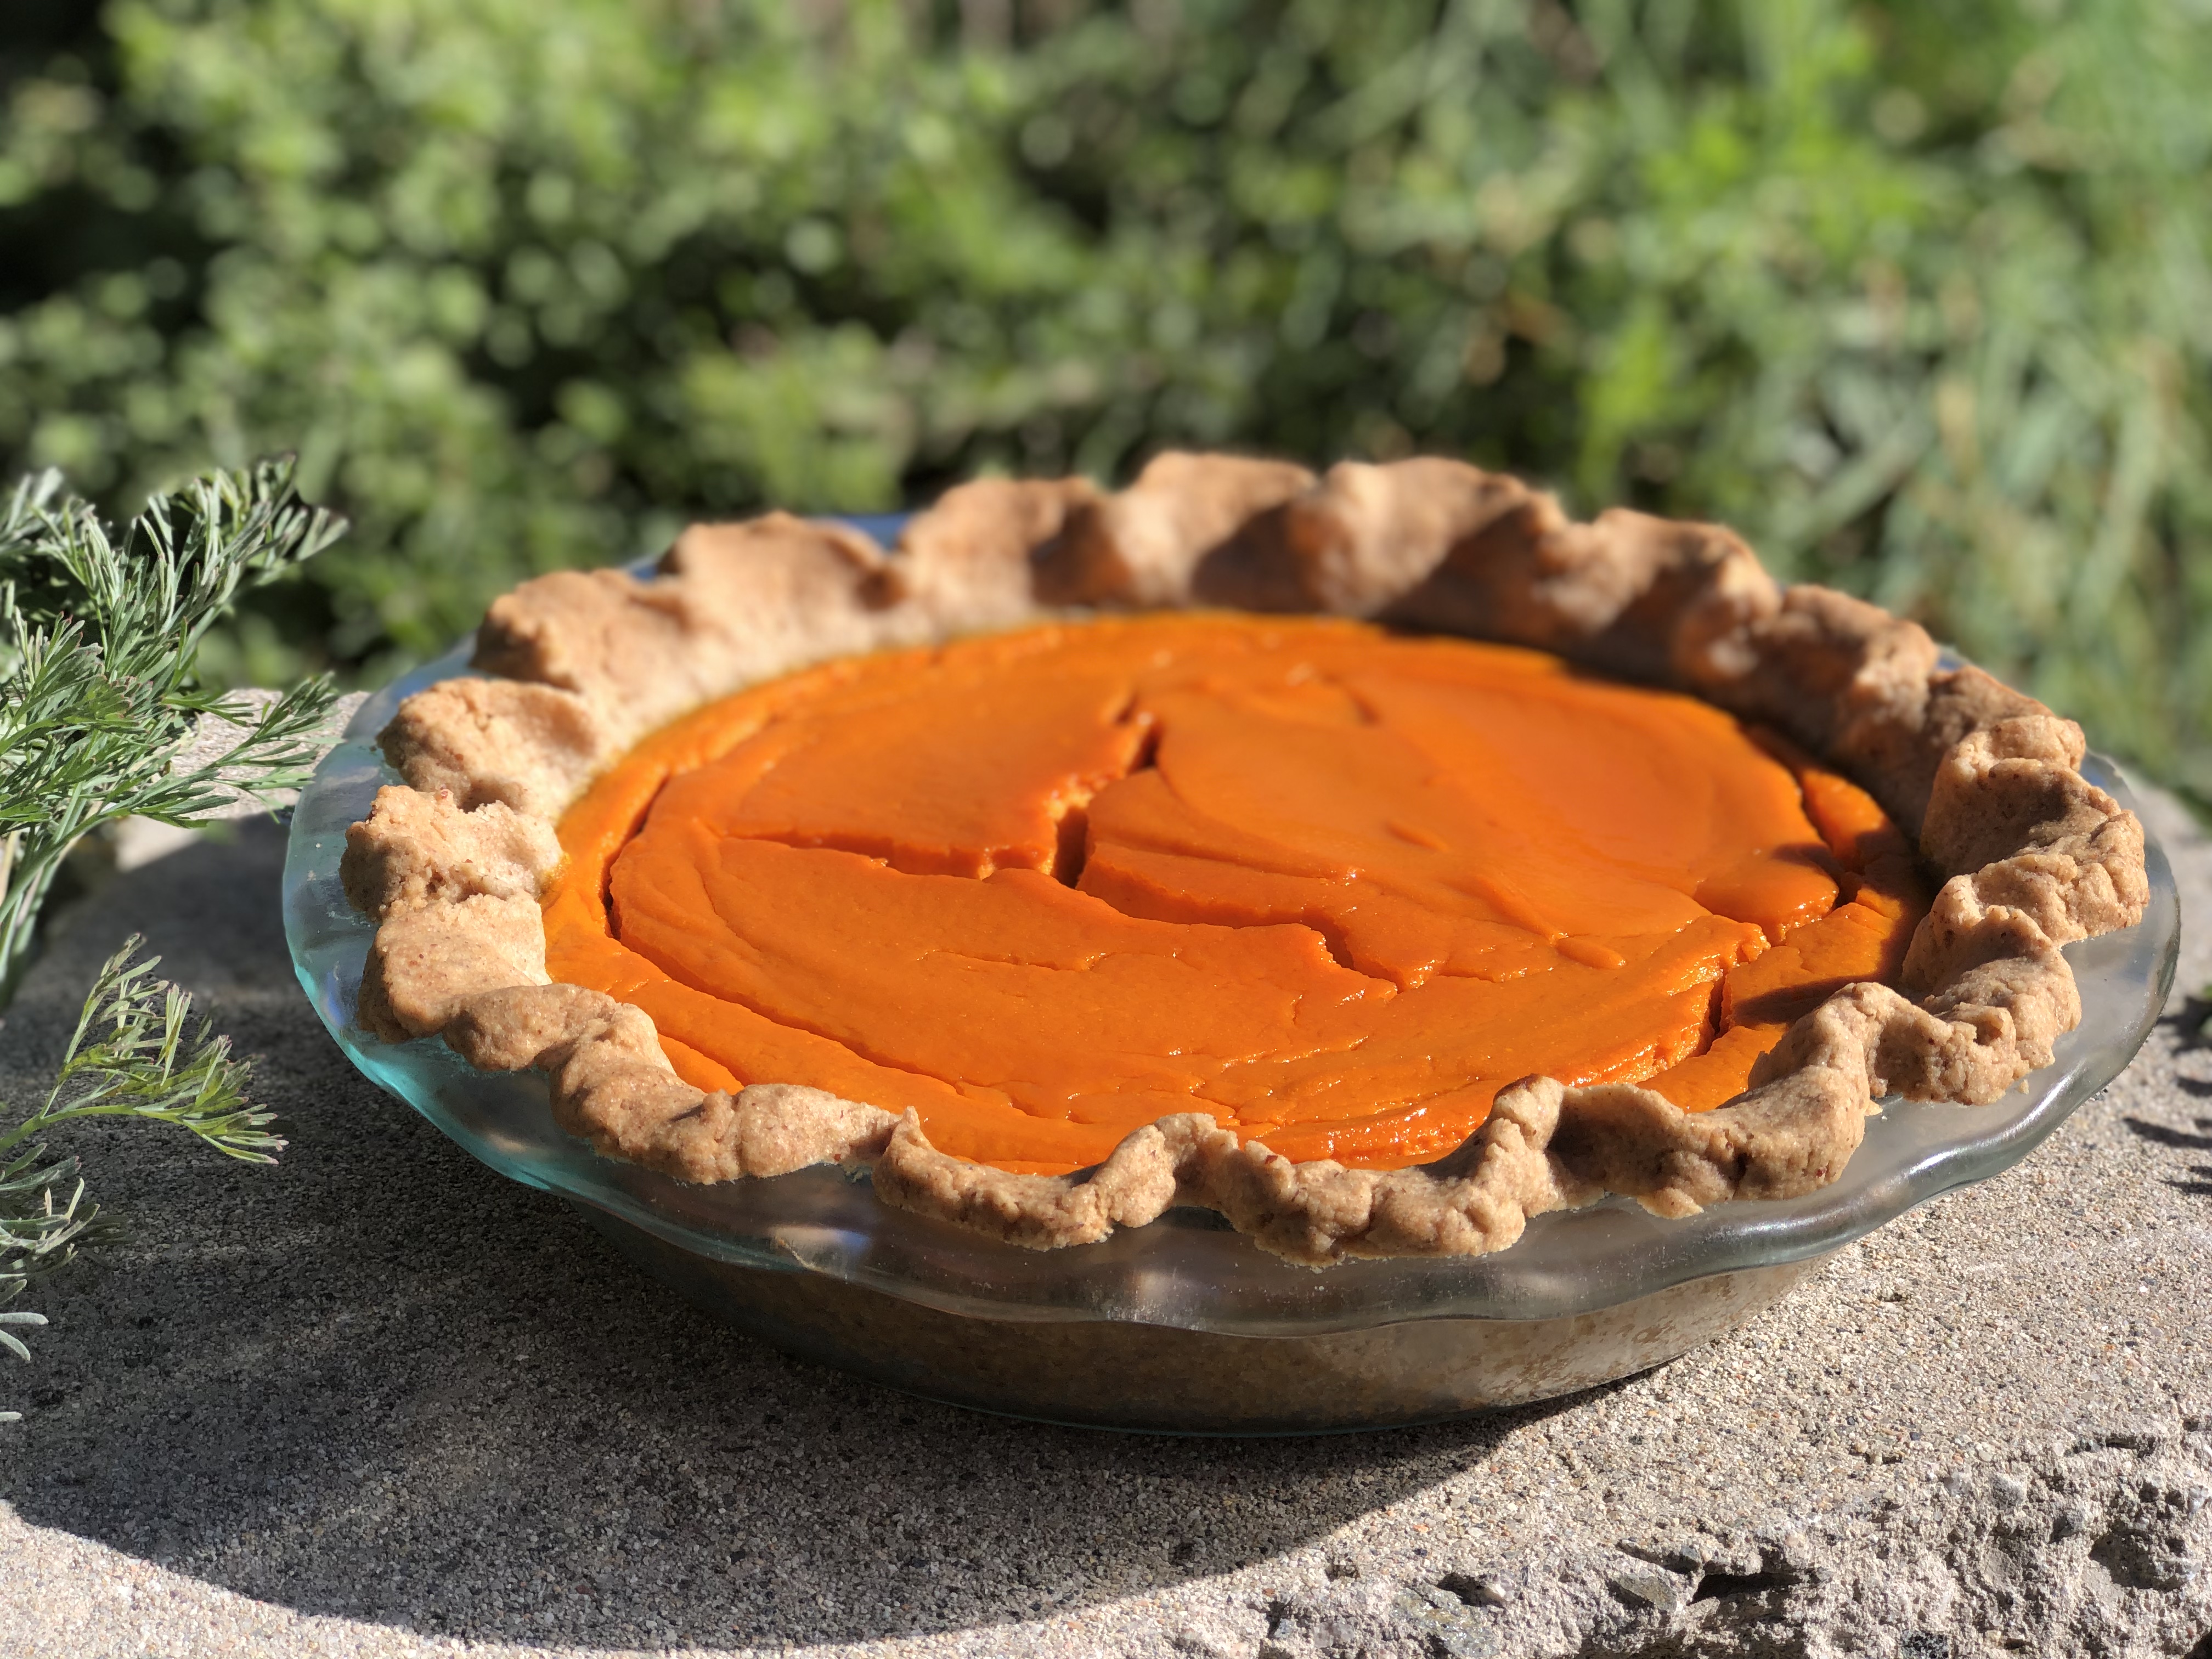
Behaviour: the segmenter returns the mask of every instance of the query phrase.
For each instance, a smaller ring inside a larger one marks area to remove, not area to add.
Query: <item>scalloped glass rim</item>
[[[293,815],[283,886],[285,929],[298,978],[331,1036],[356,1067],[501,1174],[603,1210],[698,1255],[764,1270],[820,1273],[951,1312],[1000,1320],[1134,1322],[1224,1334],[1300,1336],[1433,1317],[1529,1320],[1586,1314],[1713,1273],[1802,1260],[1837,1249],[1937,1194],[1998,1174],[2022,1158],[2132,1060],[2162,1009],[2174,974],[2180,921],[2172,874],[2161,848],[2149,843],[2150,908],[2137,927],[2065,947],[2082,991],[2083,1022],[2057,1043],[2055,1060],[1996,1105],[1974,1109],[1888,1101],[1838,1182],[1798,1200],[1730,1202],[1686,1219],[1660,1219],[1622,1198],[1535,1218],[1516,1247],[1488,1257],[1348,1261],[1316,1271],[1268,1255],[1208,1212],[1182,1209],[1095,1245],[1033,1253],[878,1203],[864,1170],[819,1167],[772,1179],[696,1188],[598,1154],[553,1126],[542,1077],[476,1073],[436,1040],[387,1045],[351,1024],[372,927],[346,902],[337,875],[346,827],[366,815],[376,788],[397,781],[372,744],[402,697],[465,669],[466,645],[370,697],[304,791]],[[2084,771],[2126,804],[2133,799],[2115,765],[2093,756]]]

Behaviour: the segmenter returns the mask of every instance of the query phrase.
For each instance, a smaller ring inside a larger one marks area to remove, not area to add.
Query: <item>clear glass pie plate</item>
[[[598,1154],[554,1127],[541,1077],[476,1073],[435,1040],[387,1045],[355,1025],[356,1000],[373,927],[346,902],[337,872],[346,831],[393,775],[373,741],[405,695],[465,669],[465,647],[372,696],[318,769],[293,814],[283,893],[287,935],[298,977],[330,1032],[356,1066],[501,1174],[568,1198],[631,1256],[678,1291],[783,1346],[912,1391],[980,1407],[1059,1421],[1182,1432],[1309,1432],[1426,1420],[1566,1393],[1661,1364],[1752,1317],[1838,1249],[1941,1192],[1998,1175],[2025,1156],[2131,1060],[2162,1009],[2174,972],[2180,918],[2171,867],[2155,842],[2149,848],[2150,908],[2135,929],[2065,947],[2081,984],[2084,1018],[2047,1066],[1998,1103],[1975,1109],[1888,1101],[1838,1182],[1795,1200],[1728,1203],[1684,1220],[1656,1218],[1624,1199],[1536,1218],[1514,1248],[1485,1258],[1360,1261],[1314,1271],[1267,1255],[1209,1212],[1182,1210],[1092,1246],[1032,1253],[878,1203],[864,1170],[818,1167],[777,1178],[697,1188]],[[2125,803],[2131,798],[2116,768],[2094,757],[2085,770]]]

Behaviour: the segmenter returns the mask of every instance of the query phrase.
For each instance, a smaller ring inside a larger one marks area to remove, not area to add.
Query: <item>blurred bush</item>
[[[521,574],[651,551],[687,514],[896,506],[984,468],[1123,474],[1163,444],[1227,444],[1325,460],[1445,451],[1544,478],[1586,511],[1618,500],[1733,521],[1778,566],[1904,608],[2166,775],[2212,793],[2212,16],[2178,0],[1929,0],[1861,7],[1821,0],[15,0],[0,27],[0,461],[64,465],[80,486],[125,504],[189,468],[296,446],[306,490],[350,514],[357,531],[228,641],[229,672],[268,681],[307,654],[371,673],[438,649]]]

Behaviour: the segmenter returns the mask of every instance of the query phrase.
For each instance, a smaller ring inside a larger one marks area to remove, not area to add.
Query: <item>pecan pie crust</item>
[[[1032,1249],[1091,1243],[1183,1203],[1212,1207],[1277,1255],[1316,1265],[1350,1256],[1482,1254],[1515,1243],[1528,1217],[1618,1192],[1667,1217],[1736,1198],[1788,1198],[1834,1181],[1881,1097],[1988,1104],[2052,1057],[2052,1042],[2081,1018],[2064,943],[2134,925],[2148,899],[2141,824],[2082,775],[2081,728],[1972,666],[1946,668],[1923,629],[1835,591],[1778,585],[1732,532],[1615,509],[1585,525],[1520,481],[1443,459],[1336,465],[1320,477],[1283,461],[1170,453],[1112,495],[1080,480],[981,481],[952,489],[886,550],[851,528],[781,514],[687,530],[647,580],[615,571],[554,574],[524,584],[490,607],[468,677],[441,682],[405,701],[380,743],[400,777],[349,832],[342,872],[349,901],[379,924],[359,994],[359,1023],[387,1042],[438,1036],[478,1068],[544,1072],[558,1123],[601,1151],[696,1183],[782,1174],[822,1161],[866,1161],[880,1198]],[[1865,787],[1911,836],[1942,888],[1910,945],[1900,985],[1851,983],[1796,1022],[1732,1103],[1694,1115],[1632,1084],[1571,1087],[1536,1076],[1506,1087],[1477,1133],[1437,1163],[1389,1171],[1290,1160],[1186,1113],[1131,1133],[1100,1166],[1067,1176],[1016,1174],[938,1152],[917,1120],[789,1083],[707,1092],[675,1074],[646,1013],[602,993],[548,981],[539,896],[562,856],[553,826],[566,806],[642,735],[705,703],[823,659],[1102,611],[1190,606],[1336,614],[1546,649],[1607,675],[1683,690],[1785,734]]]

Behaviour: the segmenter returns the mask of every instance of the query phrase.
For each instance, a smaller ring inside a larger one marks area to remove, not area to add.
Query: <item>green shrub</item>
[[[111,0],[95,32],[15,44],[0,148],[0,243],[26,253],[0,284],[0,466],[61,464],[81,487],[125,500],[194,466],[295,445],[306,489],[351,516],[356,534],[230,638],[229,672],[269,678],[301,649],[369,673],[438,648],[521,573],[650,550],[685,514],[894,506],[984,468],[1123,473],[1161,444],[1225,443],[1308,458],[1453,452],[1545,478],[1585,510],[1619,500],[1734,521],[1778,565],[1905,608],[2171,777],[2212,789],[2211,267],[2203,191],[2212,137],[2212,32],[2182,6],[1947,0],[1851,9],[1835,0],[1138,0],[939,7],[888,0]]]

